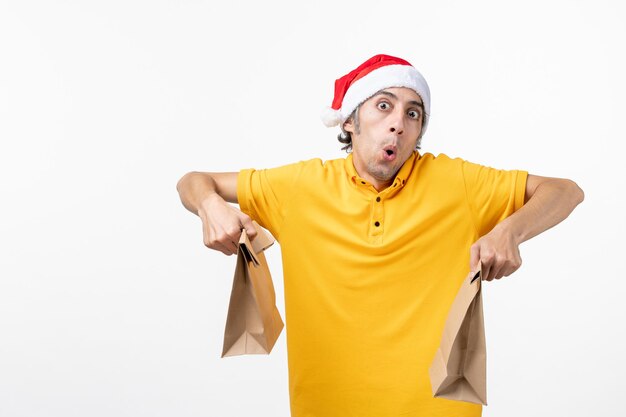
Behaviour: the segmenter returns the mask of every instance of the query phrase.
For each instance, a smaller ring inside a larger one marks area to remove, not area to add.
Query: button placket
[[[371,209],[370,226],[369,228],[371,237],[382,237],[384,230],[384,203],[382,195],[378,195],[372,199]]]

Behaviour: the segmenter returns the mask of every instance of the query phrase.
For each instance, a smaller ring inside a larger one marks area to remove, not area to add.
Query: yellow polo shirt
[[[439,344],[448,311],[462,281],[469,271],[470,245],[523,205],[527,171],[499,170],[443,155],[414,153],[398,172],[393,184],[380,192],[356,173],[351,154],[346,158],[326,161],[315,159],[266,170],[242,170],[238,177],[238,199],[241,209],[273,234],[280,243],[283,262],[291,417],[472,417],[481,415],[481,405],[433,397],[428,370]]]

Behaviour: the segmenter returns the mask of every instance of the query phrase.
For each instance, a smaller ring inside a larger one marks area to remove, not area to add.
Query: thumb
[[[257,231],[250,217],[246,215],[244,215],[241,219],[241,224],[245,230],[247,235],[250,240],[253,240],[257,235]]]
[[[480,259],[480,246],[475,243],[475,244],[471,246],[470,251],[470,271],[473,272],[478,272]]]

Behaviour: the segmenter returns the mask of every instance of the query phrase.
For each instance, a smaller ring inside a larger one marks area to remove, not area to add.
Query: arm
[[[470,269],[475,271],[480,260],[483,266],[483,279],[489,281],[509,275],[517,270],[521,265],[521,258],[519,252],[519,245],[523,242],[532,238],[564,220],[584,198],[584,193],[573,181],[566,179],[544,177],[533,175],[528,175],[525,193],[525,204],[521,208],[498,224],[487,234],[474,243],[470,250]]]
[[[256,235],[256,230],[248,216],[229,203],[237,203],[237,184],[238,172],[224,173],[190,172],[184,175],[177,183],[177,189],[184,207],[201,218],[203,227],[203,234],[204,244],[208,247],[222,252],[227,255],[231,255],[237,253],[241,231],[245,228],[247,234],[252,240]]]

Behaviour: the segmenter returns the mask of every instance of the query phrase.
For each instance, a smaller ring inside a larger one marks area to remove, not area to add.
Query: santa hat
[[[321,117],[325,125],[329,127],[341,125],[355,109],[359,105],[382,89],[396,87],[406,87],[415,91],[421,98],[424,105],[424,122],[421,135],[425,132],[428,123],[430,111],[430,91],[427,83],[423,76],[408,62],[400,58],[379,54],[369,59],[354,70],[335,81],[335,92],[332,106],[325,109]]]

